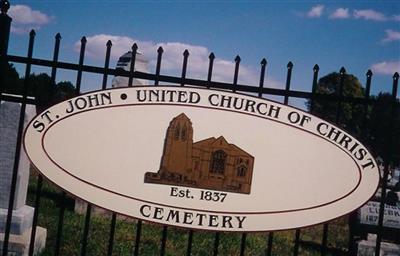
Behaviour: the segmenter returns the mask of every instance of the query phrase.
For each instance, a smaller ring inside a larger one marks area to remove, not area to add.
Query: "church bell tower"
[[[175,176],[175,178],[182,179],[189,176],[192,170],[192,157],[193,135],[193,131],[192,124],[189,118],[183,113],[177,116],[170,122],[165,139],[164,146],[164,151],[163,156],[161,160],[160,170],[160,174],[166,174]]]

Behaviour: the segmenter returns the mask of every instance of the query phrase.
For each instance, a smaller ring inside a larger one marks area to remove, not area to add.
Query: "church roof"
[[[182,113],[172,119],[170,123],[172,123],[178,120],[184,120],[190,123],[191,124],[192,124],[190,119],[187,117],[185,113]]]
[[[220,146],[220,145],[215,145],[219,142],[221,142],[221,147],[223,145],[240,153],[240,154],[247,155],[252,157],[251,155],[242,149],[235,145],[227,142],[227,140],[222,136],[217,137],[219,138],[212,137],[196,142],[193,143],[193,146],[196,147],[202,147],[206,146],[210,147],[214,145],[217,147]]]

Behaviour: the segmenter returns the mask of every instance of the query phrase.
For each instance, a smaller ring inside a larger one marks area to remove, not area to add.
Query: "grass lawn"
[[[43,193],[41,198],[40,205],[38,225],[47,229],[46,250],[40,255],[45,256],[54,254],[60,205],[61,191],[46,181],[43,182]],[[67,196],[62,239],[61,255],[78,256],[80,252],[85,216],[75,213],[73,209],[73,199]],[[108,246],[111,217],[92,213],[87,250],[87,255],[106,255]],[[116,226],[113,255],[133,255],[136,232],[136,221],[132,219],[128,220],[118,218]],[[159,255],[163,227],[159,225],[143,223],[140,246],[140,255]],[[188,236],[188,230],[168,226],[168,232],[166,246],[166,255],[186,255]],[[328,247],[346,250],[348,241],[348,232],[347,218],[344,217],[329,223]],[[191,255],[213,255],[215,232],[194,231]],[[289,231],[275,232],[273,238],[272,255],[292,255],[295,235],[295,231]],[[219,255],[240,255],[241,234],[220,233]],[[247,235],[245,255],[264,255],[267,247],[268,233],[253,233]],[[322,236],[322,225],[301,229],[301,240],[310,241],[321,244]],[[27,203],[33,207],[37,180],[37,175],[31,175]],[[299,255],[320,255],[320,251],[300,246]]]

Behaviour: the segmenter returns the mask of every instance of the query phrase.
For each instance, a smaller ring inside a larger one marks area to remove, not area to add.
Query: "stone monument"
[[[358,242],[358,250],[357,255],[362,256],[376,255],[375,254],[376,238],[376,234],[368,234],[367,240],[362,240]],[[386,242],[381,242],[381,246],[380,250],[379,255],[386,256],[398,256],[400,251],[400,245]]]
[[[0,107],[0,254],[2,252],[8,209],[15,153],[17,140],[18,126],[21,107],[19,103],[6,102],[2,101]],[[31,232],[34,210],[32,207],[26,205],[27,187],[28,187],[30,163],[22,147],[19,162],[16,190],[12,215],[11,229],[8,250],[10,255],[28,255]],[[45,246],[47,232],[45,228],[37,227],[36,231],[35,248],[35,254],[39,253]],[[26,110],[24,126],[35,116],[36,112],[35,106],[31,105],[27,105]]]
[[[142,53],[138,51],[136,54],[135,59],[134,71],[144,72],[147,73],[149,72],[148,65],[148,61]],[[126,71],[130,71],[131,65],[132,52],[128,51],[119,58],[116,67],[116,69],[121,69]],[[112,82],[112,86],[113,88],[120,87],[127,87],[129,82],[129,78],[127,77],[117,76],[113,78]],[[133,78],[132,85],[137,85],[141,86],[148,85],[148,80]]]

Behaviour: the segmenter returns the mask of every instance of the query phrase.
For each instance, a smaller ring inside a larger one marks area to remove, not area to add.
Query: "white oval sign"
[[[360,207],[372,197],[378,185],[379,173],[373,157],[361,143],[344,131],[325,121],[300,110],[267,100],[230,92],[186,87],[137,87],[113,89],[85,94],[60,103],[39,114],[29,125],[25,133],[25,150],[31,161],[42,174],[63,189],[93,204],[119,213],[148,221],[196,229],[227,231],[264,231],[290,229],[321,223],[346,214]]]

